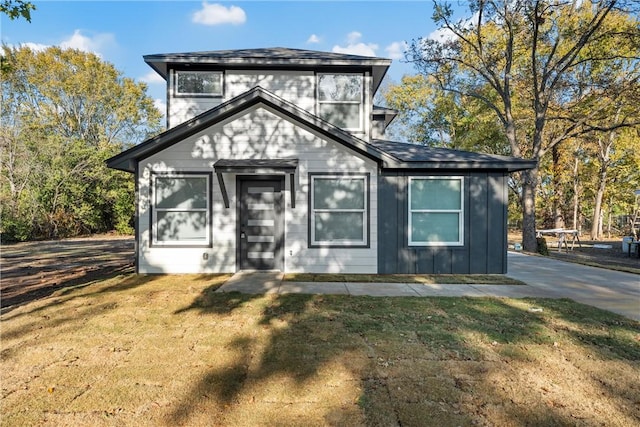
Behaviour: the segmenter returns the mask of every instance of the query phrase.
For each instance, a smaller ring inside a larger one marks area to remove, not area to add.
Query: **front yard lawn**
[[[311,295],[250,295],[214,292],[229,276],[194,275],[144,276],[125,274],[59,290],[51,296],[3,313],[0,368],[2,425],[13,426],[36,425],[146,425],[150,426],[203,425],[244,426],[279,425],[417,426],[514,425],[583,425],[632,426],[640,423],[640,322],[567,300],[467,298],[393,298]]]

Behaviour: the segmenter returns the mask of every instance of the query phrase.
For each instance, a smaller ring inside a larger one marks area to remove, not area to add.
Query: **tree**
[[[25,1],[21,0],[2,0],[0,3],[0,12],[8,16],[12,20],[22,17],[29,22],[31,22],[31,11],[37,8],[30,2]]]
[[[160,113],[146,94],[146,85],[136,83],[93,54],[71,49],[64,50],[54,46],[38,53],[27,48],[9,48],[4,46],[2,60],[2,104],[0,140],[0,198],[2,209],[0,224],[4,239],[21,240],[44,237],[49,238],[112,230],[129,231],[133,210],[132,198],[133,184],[129,175],[106,168],[105,160],[123,149],[148,137],[160,130]]]
[[[640,181],[640,153],[638,149],[638,133],[629,129],[621,129],[603,134],[593,135],[587,146],[590,152],[590,161],[589,175],[593,182],[592,189],[593,204],[591,216],[592,220],[590,233],[593,240],[602,238],[604,230],[605,205],[607,211],[612,214],[617,201],[621,204],[627,204],[630,209],[617,214],[631,213],[632,199],[632,189],[635,189]],[[608,219],[609,229],[612,221]]]
[[[462,97],[454,93],[441,91],[437,82],[431,77],[418,74],[416,75],[404,75],[399,85],[389,85],[384,94],[387,105],[391,108],[398,110],[403,139],[413,143],[432,146],[441,146],[455,149],[474,150],[497,154],[508,154],[508,145],[499,123],[489,109],[482,103],[475,99]]]
[[[473,16],[472,20],[454,21],[452,8],[449,4],[435,3],[433,20],[449,33],[450,37],[437,40],[420,38],[411,44],[407,57],[424,74],[434,77],[442,90],[481,101],[495,113],[503,127],[512,156],[532,158],[538,162],[555,147],[576,137],[595,132],[606,132],[638,124],[626,117],[617,122],[604,120],[609,113],[601,97],[607,92],[607,100],[616,103],[637,86],[640,73],[637,55],[640,39],[638,20],[630,15],[627,3],[622,0],[581,1],[545,0],[473,0],[468,3]],[[523,221],[523,246],[526,251],[536,251],[536,189],[539,178],[538,167],[521,173]],[[595,73],[597,80],[591,71],[608,69],[613,63],[614,73]],[[621,61],[627,68],[617,67]]]

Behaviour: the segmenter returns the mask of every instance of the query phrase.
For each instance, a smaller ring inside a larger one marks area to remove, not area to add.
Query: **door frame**
[[[284,192],[285,194],[285,175],[279,174],[271,175],[236,175],[236,271],[241,271],[242,264],[241,231],[243,184],[252,181],[280,181],[280,193],[275,197],[276,221],[276,246],[274,256],[274,269],[284,272],[284,257],[285,235],[285,212],[286,206]]]

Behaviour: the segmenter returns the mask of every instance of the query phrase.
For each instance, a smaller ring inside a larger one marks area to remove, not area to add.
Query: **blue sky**
[[[96,53],[129,77],[149,83],[149,94],[161,105],[165,96],[164,82],[144,63],[142,56],[147,54],[265,47],[285,47],[380,56],[394,60],[388,75],[398,83],[402,75],[415,72],[411,65],[402,62],[402,50],[405,42],[432,34],[436,29],[431,19],[433,3],[426,1],[233,1],[32,1],[37,8],[32,14],[32,22],[28,23],[22,19],[11,21],[3,14],[0,18],[2,42],[12,46],[28,43],[31,47],[40,48],[53,45],[76,48]]]

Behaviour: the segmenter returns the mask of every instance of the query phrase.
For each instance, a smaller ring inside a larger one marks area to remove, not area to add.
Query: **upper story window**
[[[363,74],[348,74],[317,74],[317,108],[318,116],[336,126],[349,131],[359,131],[363,129]]]
[[[203,97],[217,97],[223,95],[223,73],[219,71],[195,71],[175,70],[174,79],[175,88],[174,92],[176,96]]]

